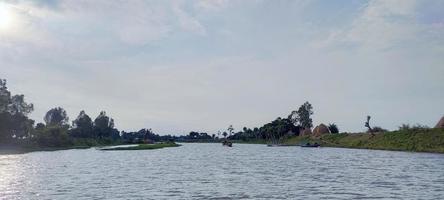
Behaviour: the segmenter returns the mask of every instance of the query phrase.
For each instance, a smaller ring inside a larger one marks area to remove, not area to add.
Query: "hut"
[[[326,125],[321,123],[320,125],[316,126],[314,130],[313,131],[313,136],[317,137],[322,135],[325,134],[329,134],[330,132],[327,126]]]
[[[444,115],[439,121],[434,128],[444,128]]]

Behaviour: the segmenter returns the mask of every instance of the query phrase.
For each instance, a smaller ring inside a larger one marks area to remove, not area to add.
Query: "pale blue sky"
[[[114,118],[119,129],[132,130],[151,127],[160,134],[186,133],[192,130],[214,132],[224,129],[231,123],[237,128],[260,126],[280,116],[284,117],[307,100],[313,104],[315,113],[313,117],[315,123],[336,123],[342,131],[364,131],[363,123],[367,114],[373,116],[373,124],[393,130],[403,123],[418,123],[433,126],[444,113],[444,0],[331,1],[312,0],[274,1],[253,0],[175,1],[128,1],[90,0],[32,1],[9,0],[0,2],[0,78],[6,78],[12,92],[25,94],[28,101],[35,104],[35,110],[30,116],[40,122],[46,111],[55,106],[64,107],[73,120],[83,108],[93,118],[103,109]]]

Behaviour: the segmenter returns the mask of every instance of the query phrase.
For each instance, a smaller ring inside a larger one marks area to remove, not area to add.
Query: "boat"
[[[223,146],[232,147],[232,142],[228,141],[229,140],[224,140],[222,143]]]
[[[293,146],[297,146],[299,145],[289,144],[267,144],[267,147],[286,147]]]
[[[320,147],[320,144],[316,143],[313,144],[309,143],[305,143],[307,144],[302,144],[301,147]]]

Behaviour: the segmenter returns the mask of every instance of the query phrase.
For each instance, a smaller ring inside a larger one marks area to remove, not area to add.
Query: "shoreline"
[[[150,150],[166,148],[173,147],[177,147],[181,146],[181,145],[174,142],[168,142],[164,143],[146,144],[139,144],[134,146],[130,146],[120,147],[118,146],[114,147],[98,149],[101,151],[121,151],[128,150],[132,151],[137,150]]]
[[[370,133],[352,133],[326,134],[319,137],[301,136],[294,136],[285,138],[275,145],[280,146],[300,146],[300,144],[308,142],[313,143],[317,143],[324,147],[359,149],[393,151],[444,154],[444,129],[419,129],[415,130],[407,130],[387,132],[375,133],[373,137]],[[52,151],[76,149],[86,149],[96,147],[105,147],[103,144],[101,145],[83,145],[60,147],[31,147],[9,146],[0,147],[0,155],[6,155],[21,154],[42,151]],[[159,143],[157,144],[141,144],[131,147],[118,147],[114,149],[105,148],[100,150],[108,151],[115,150],[135,150],[156,149],[168,147],[176,147],[181,145],[176,143]],[[268,141],[256,139],[248,141],[236,140],[231,141],[236,144],[261,144],[266,145]],[[181,141],[185,143],[220,143],[217,141],[186,141],[188,142]]]
[[[431,153],[437,153],[444,154],[444,129],[424,129],[422,130],[409,130],[386,132],[377,133],[373,136],[368,133],[352,133],[330,134],[326,134],[319,137],[297,136],[286,139],[282,144],[291,144],[296,145],[302,142],[308,142],[312,143],[316,142],[322,145],[320,147],[331,147],[344,148],[357,149],[380,150],[412,152]]]

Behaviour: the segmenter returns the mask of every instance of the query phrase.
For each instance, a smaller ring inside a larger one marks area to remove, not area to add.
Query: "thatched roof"
[[[310,135],[312,134],[312,132],[310,128],[302,128],[304,129],[300,129],[300,134],[301,136]]]
[[[316,136],[321,136],[321,135],[330,133],[330,132],[327,126],[326,125],[321,123],[320,125],[316,126],[316,127],[313,131],[313,135]]]
[[[436,125],[435,128],[444,128],[444,115]]]

